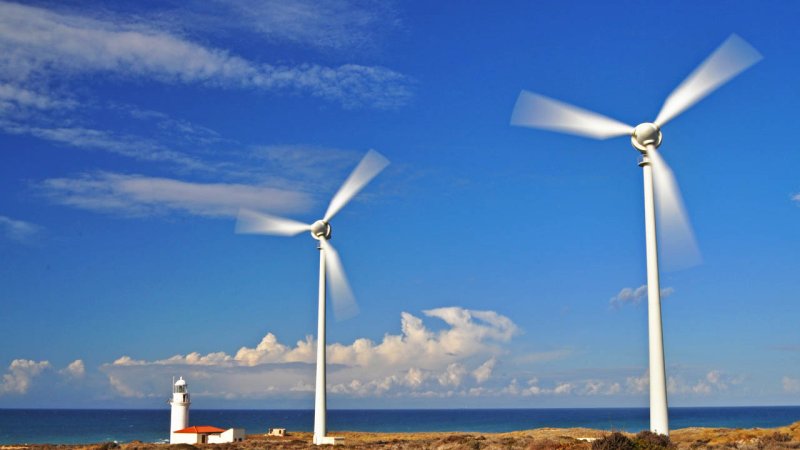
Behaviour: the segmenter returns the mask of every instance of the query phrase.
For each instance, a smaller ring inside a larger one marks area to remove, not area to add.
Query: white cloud
[[[638,377],[628,377],[626,380],[626,384],[629,392],[636,393],[643,393],[648,391],[649,387],[649,371]]]
[[[472,372],[472,374],[478,384],[484,383],[490,378],[495,365],[496,365],[496,358],[492,357],[485,362],[480,366]]]
[[[6,216],[0,215],[0,232],[7,238],[16,241],[25,243],[30,241],[36,235],[41,232],[41,227],[28,222],[12,219]]]
[[[731,376],[719,370],[714,369],[707,372],[704,376],[697,378],[684,376],[679,373],[674,376],[668,377],[667,384],[668,392],[672,394],[690,394],[706,396],[716,393],[727,391],[731,385],[739,385],[744,379],[740,376]]]
[[[116,23],[60,13],[40,8],[11,3],[0,3],[0,73],[5,79],[17,82],[33,78],[45,78],[52,73],[61,76],[72,74],[110,73],[120,77],[145,77],[169,83],[193,83],[211,86],[251,88],[272,91],[304,92],[313,96],[341,103],[345,107],[368,106],[390,108],[405,103],[410,96],[405,76],[386,68],[347,64],[336,67],[327,67],[314,64],[279,66],[251,62],[221,49],[206,47],[177,36],[140,24]]]
[[[377,31],[396,26],[397,22],[388,6],[390,2],[380,1],[368,1],[334,0],[323,2],[308,0],[297,0],[290,2],[275,0],[246,0],[242,1],[217,1],[218,4],[226,6],[233,17],[226,16],[217,23],[221,26],[227,25],[250,29],[272,40],[289,41],[324,49],[351,49],[371,46]]]
[[[40,375],[44,370],[51,369],[51,364],[47,361],[43,361],[37,362],[32,360],[16,359],[11,362],[8,369],[8,373],[4,374],[0,386],[0,395],[9,393],[16,394],[26,394],[28,391],[34,378]]]
[[[24,109],[31,108],[43,110],[66,108],[73,108],[78,104],[74,101],[70,100],[53,98],[49,95],[44,93],[34,91],[18,85],[7,83],[0,83],[0,110],[12,108],[17,109]]]
[[[105,151],[140,160],[173,162],[190,169],[213,170],[204,163],[186,154],[167,148],[163,145],[137,136],[125,135],[108,131],[79,127],[60,127],[50,128],[33,126],[6,121],[0,121],[0,129],[11,134],[24,134],[61,144],[84,149]]]
[[[784,391],[788,393],[800,393],[800,379],[788,377],[787,375],[782,378],[782,386]]]
[[[402,313],[401,334],[386,334],[380,343],[364,338],[356,339],[351,344],[331,343],[327,350],[329,368],[328,379],[332,393],[357,397],[392,395],[439,396],[454,395],[452,389],[470,389],[467,375],[505,352],[500,345],[509,341],[518,330],[510,319],[491,311],[477,311],[450,307],[423,311],[426,316],[443,320],[449,326],[439,331],[428,330],[421,319],[408,313]],[[309,336],[291,346],[280,343],[272,333],[268,333],[255,348],[242,347],[233,355],[221,352],[202,355],[196,352],[153,361],[138,360],[125,356],[102,366],[120,395],[130,396],[147,393],[148,386],[159,386],[164,383],[153,383],[154,377],[171,376],[178,372],[202,385],[201,394],[240,398],[272,396],[303,391],[314,384],[315,340]]]
[[[796,194],[792,197],[793,202],[794,201],[800,203],[800,193]]]
[[[224,183],[196,183],[172,179],[102,172],[93,174],[87,174],[79,178],[59,178],[47,179],[38,186],[47,197],[58,203],[83,209],[135,216],[157,215],[175,211],[210,217],[235,216],[240,207],[284,213],[304,211],[312,202],[310,196],[304,193],[262,186]]]
[[[610,305],[614,308],[618,308],[626,304],[639,304],[641,300],[647,298],[647,285],[642,285],[636,288],[625,287],[616,295],[610,299]],[[661,299],[665,298],[674,293],[674,289],[670,287],[661,289]]]
[[[420,369],[412,367],[408,371],[405,377],[405,381],[407,385],[413,388],[416,388],[422,385],[426,378],[425,374]]]
[[[462,379],[467,372],[463,365],[456,363],[451,363],[443,373],[439,375],[438,380],[440,385],[445,386],[449,386],[458,387],[461,383]]]
[[[113,375],[109,375],[108,379],[111,386],[114,390],[116,392],[123,397],[132,398],[143,398],[146,396],[141,392],[137,391],[128,385],[117,377]]]
[[[622,390],[620,383],[611,381],[597,380],[592,379],[586,380],[562,381],[557,381],[550,383],[551,387],[542,387],[539,378],[535,377],[529,380],[527,388],[521,389],[517,384],[516,379],[512,380],[511,384],[500,391],[500,393],[513,395],[520,394],[523,396],[540,396],[544,395],[555,396],[565,396],[569,395],[584,396],[595,396],[602,395],[607,396],[619,394]]]
[[[80,359],[79,359],[72,362],[66,367],[59,372],[71,378],[77,379],[85,377],[85,367],[84,362]]]
[[[553,393],[558,395],[567,394],[571,393],[573,389],[573,385],[570,383],[560,383],[553,389]]]

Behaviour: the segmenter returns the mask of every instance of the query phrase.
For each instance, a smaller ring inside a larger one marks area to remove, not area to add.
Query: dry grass
[[[338,448],[348,449],[418,450],[523,450],[556,449],[591,449],[591,443],[580,438],[602,438],[610,432],[582,428],[560,429],[555,427],[505,433],[378,433],[356,432],[331,432],[330,435],[343,437],[346,444]],[[782,449],[800,449],[800,421],[789,426],[770,429],[742,429],[690,428],[673,431],[670,437],[678,449],[737,449],[741,450]],[[123,444],[119,446],[112,443],[92,445],[64,445],[10,446],[0,447],[0,450],[32,449],[37,450],[194,450],[198,448],[206,450],[314,449],[319,448],[310,444],[312,433],[298,432],[282,437],[275,437],[263,435],[248,435],[245,442],[233,444],[203,445],[199,446],[134,443]]]

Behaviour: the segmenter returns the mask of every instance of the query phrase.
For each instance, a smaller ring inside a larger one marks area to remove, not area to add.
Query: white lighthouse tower
[[[179,443],[176,439],[175,432],[187,428],[189,421],[189,414],[190,396],[188,392],[188,387],[186,381],[181,378],[173,383],[172,397],[169,402],[171,406],[170,444]]]

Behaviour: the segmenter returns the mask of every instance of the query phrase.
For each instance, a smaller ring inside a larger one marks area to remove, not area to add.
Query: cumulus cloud
[[[478,384],[484,383],[490,378],[495,365],[497,360],[494,356],[485,362],[472,372],[472,374]]]
[[[3,375],[2,382],[0,385],[0,395],[7,394],[27,394],[33,380],[37,377],[44,371],[52,368],[51,364],[47,361],[37,361],[21,359],[15,359],[10,364],[7,373]]]
[[[286,213],[301,212],[312,204],[311,197],[306,193],[262,186],[228,183],[197,183],[172,179],[103,172],[84,175],[78,178],[59,178],[47,179],[38,186],[39,190],[54,202],[83,209],[133,216],[143,216],[164,214],[170,212],[179,212],[208,217],[235,216],[240,208],[246,208]]]
[[[643,393],[648,391],[649,387],[649,371],[640,376],[626,377],[626,385],[629,391],[633,393]]]
[[[788,377],[787,375],[782,378],[782,386],[784,391],[788,393],[800,393],[800,379]]]
[[[707,396],[715,393],[727,391],[730,386],[742,384],[743,376],[733,376],[716,369],[707,372],[704,376],[695,378],[679,374],[668,377],[667,384],[668,392],[672,394],[691,394]]]
[[[502,346],[517,333],[517,327],[510,319],[492,311],[477,311],[454,307],[424,310],[425,317],[442,320],[448,326],[438,331],[430,330],[420,318],[408,313],[401,313],[401,334],[386,334],[380,342],[361,337],[349,344],[333,343],[327,346],[328,376],[330,393],[354,397],[394,395],[429,396],[453,396],[453,389],[469,389],[470,373],[487,377],[494,360],[505,352]],[[137,360],[126,355],[102,367],[117,392],[125,397],[148,393],[148,386],[159,386],[164,383],[152,383],[155,379],[177,371],[203,385],[199,394],[233,398],[255,398],[313,391],[316,344],[312,336],[288,346],[280,342],[274,334],[269,333],[254,347],[242,347],[234,354],[216,352],[207,354],[191,353],[153,361]]]
[[[200,84],[215,87],[253,88],[270,91],[300,92],[339,103],[346,107],[371,106],[381,108],[391,108],[405,103],[410,95],[406,77],[387,68],[352,64],[330,67],[313,64],[281,66],[252,62],[221,49],[206,47],[177,36],[140,24],[104,21],[75,15],[64,14],[41,8],[11,3],[0,3],[0,73],[7,81],[20,82],[34,78],[46,78],[49,74],[72,75],[106,73],[121,77],[145,77],[163,82]]]
[[[568,381],[561,381],[555,380],[548,383],[542,383],[538,377],[533,377],[527,381],[527,387],[520,387],[516,379],[512,379],[511,383],[501,390],[501,393],[506,394],[528,396],[565,396],[569,395],[578,396],[607,396],[619,394],[622,390],[620,383],[606,380],[587,379]]]
[[[35,236],[41,232],[41,227],[28,222],[12,219],[6,216],[0,215],[0,233],[8,239],[24,243],[30,242]]]
[[[647,285],[642,285],[636,288],[624,287],[618,294],[611,298],[609,303],[612,308],[618,308],[626,304],[638,304],[647,297]],[[665,298],[674,293],[674,289],[670,287],[661,289],[661,299]]]
[[[70,363],[70,364],[60,371],[60,373],[68,377],[75,379],[79,379],[84,377],[86,372],[85,367],[83,360],[79,359]]]
[[[463,365],[456,363],[451,363],[444,372],[439,375],[438,380],[440,385],[445,386],[449,386],[458,387],[461,383],[462,379],[467,372]]]

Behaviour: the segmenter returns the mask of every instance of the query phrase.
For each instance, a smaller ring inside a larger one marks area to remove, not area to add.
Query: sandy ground
[[[396,433],[332,432],[330,436],[340,436],[344,438],[343,449],[417,449],[444,450],[476,449],[494,450],[578,449],[591,449],[592,445],[587,439],[606,437],[609,432],[582,428],[560,429],[552,427],[532,430],[503,433]],[[724,449],[800,449],[800,421],[789,426],[769,429],[736,429],[690,428],[673,431],[670,437],[676,449],[701,449],[705,448]],[[121,444],[67,445],[0,446],[0,450],[20,450],[25,449],[48,450],[58,449],[67,450],[83,449],[94,450],[192,450],[196,448],[208,450],[303,449],[319,448],[310,444],[311,433],[297,432],[280,438],[262,435],[248,435],[244,442],[233,444],[203,445],[199,446],[134,443]]]

